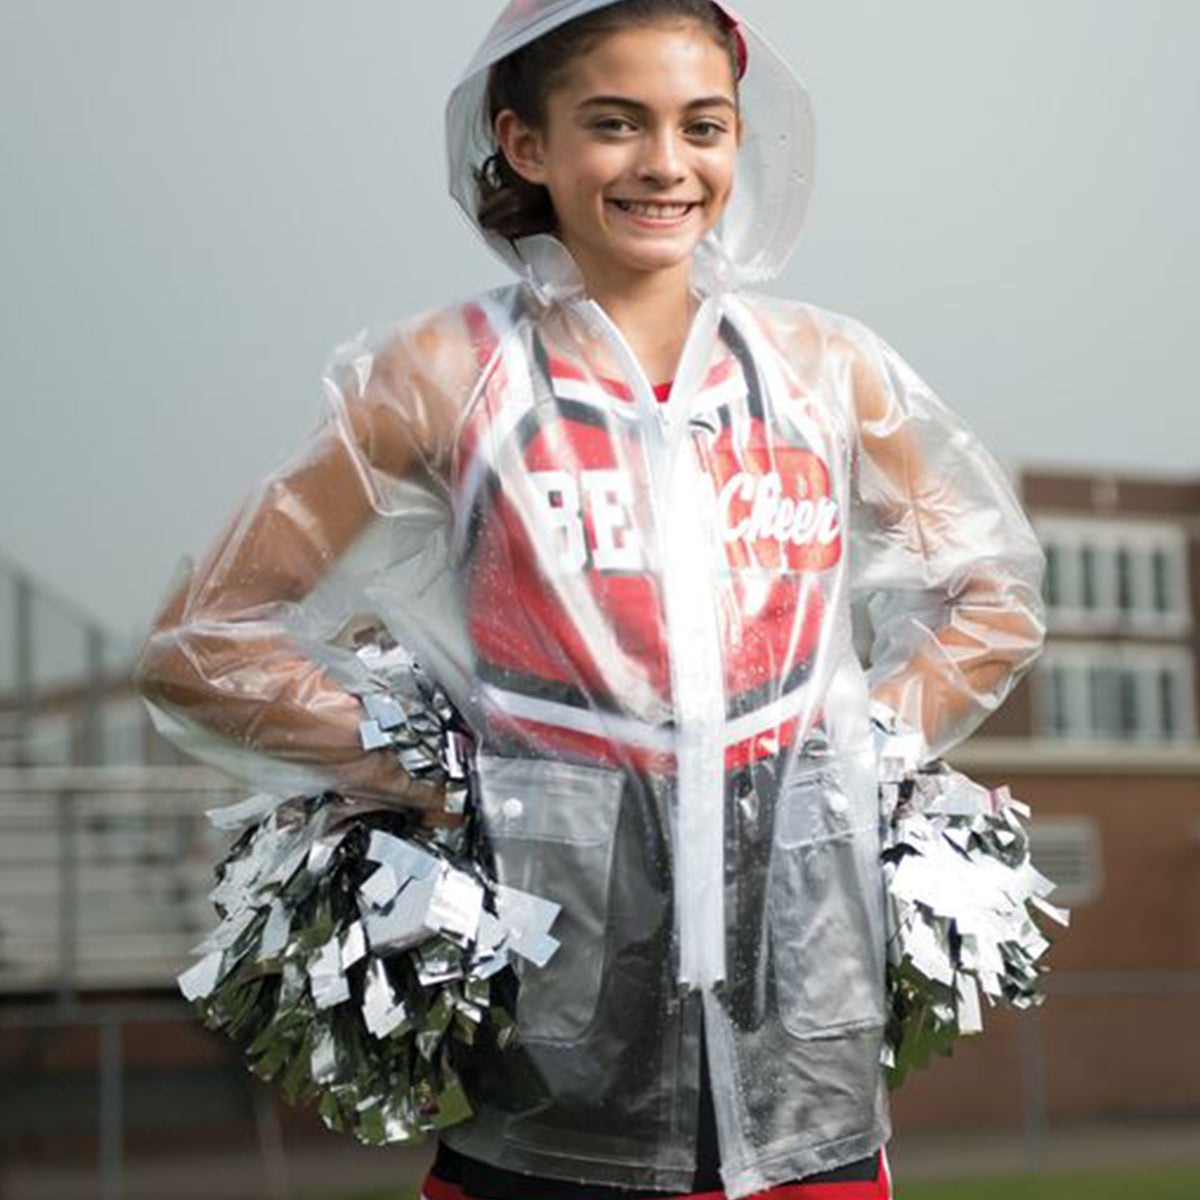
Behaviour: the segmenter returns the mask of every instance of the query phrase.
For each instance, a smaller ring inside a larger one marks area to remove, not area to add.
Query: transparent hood
[[[730,287],[772,279],[780,273],[799,240],[813,183],[814,127],[809,97],[802,83],[770,45],[725,4],[721,6],[737,22],[747,48],[747,68],[740,85],[744,132],[734,195],[723,219],[702,248],[697,267],[711,282]],[[487,71],[494,63],[561,25],[614,2],[610,0],[512,0],[502,12],[450,96],[446,114],[450,192],[493,252],[522,276],[541,282],[561,281],[563,264],[552,238],[534,237],[515,243],[479,227],[476,215],[476,172],[495,150],[486,107]]]

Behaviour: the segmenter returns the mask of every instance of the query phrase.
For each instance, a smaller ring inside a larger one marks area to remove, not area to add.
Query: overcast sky
[[[200,551],[245,491],[299,442],[320,414],[319,370],[330,347],[363,326],[379,326],[505,279],[446,198],[440,115],[447,91],[500,5],[498,0],[204,0],[0,0],[0,396],[0,547],[125,636],[144,626],[181,554]],[[1200,311],[1199,3],[1185,0],[739,0],[741,9],[801,72],[813,95],[819,130],[817,188],[802,249],[773,290],[855,314],[896,345],[1006,463],[1200,474],[1200,395],[1194,362]]]

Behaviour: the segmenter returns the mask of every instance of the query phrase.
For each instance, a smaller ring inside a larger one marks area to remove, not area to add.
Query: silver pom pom
[[[949,1055],[957,1038],[982,1030],[981,994],[990,1006],[1003,1001],[1021,1009],[1042,1003],[1038,979],[1045,969],[1041,961],[1050,944],[1033,919],[1039,912],[1066,926],[1069,913],[1047,902],[1055,885],[1033,867],[1023,821],[1031,811],[1004,788],[989,790],[937,760],[921,763],[922,741],[895,721],[875,719],[884,830],[883,860],[887,894],[889,1019],[882,1058],[892,1087],[898,1086],[909,1069],[927,1064],[934,1053]]]
[[[315,1098],[325,1123],[373,1144],[414,1139],[472,1115],[458,1072],[481,1039],[489,1053],[518,1053],[512,1016],[495,987],[516,955],[542,966],[558,947],[550,931],[560,907],[496,883],[491,876],[470,808],[470,735],[444,695],[399,646],[371,644],[358,651],[371,676],[371,690],[363,695],[362,741],[367,749],[391,748],[410,775],[443,787],[451,811],[467,812],[464,824],[452,831],[423,828],[415,816],[392,810],[366,811],[334,794],[291,798],[258,796],[208,814],[217,828],[244,831],[219,869],[212,897],[222,921],[196,950],[201,959],[178,979],[185,997],[197,1003],[206,1022],[242,1043],[254,1073],[279,1081],[288,1100]]]

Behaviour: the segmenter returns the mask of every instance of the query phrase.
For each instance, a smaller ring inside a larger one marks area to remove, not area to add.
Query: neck
[[[616,278],[609,272],[591,272],[585,263],[580,263],[588,293],[604,310],[626,339],[651,383],[663,383],[672,380],[692,321],[696,307],[689,284],[689,262],[683,262],[679,267],[661,271],[632,273]]]

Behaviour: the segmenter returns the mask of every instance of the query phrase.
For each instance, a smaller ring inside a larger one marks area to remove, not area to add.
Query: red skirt
[[[681,1193],[580,1184],[504,1170],[470,1159],[439,1145],[437,1156],[421,1187],[422,1200],[725,1200],[723,1190],[697,1190]],[[780,1184],[756,1194],[755,1200],[892,1200],[891,1177],[884,1148],[868,1158],[792,1182]]]

